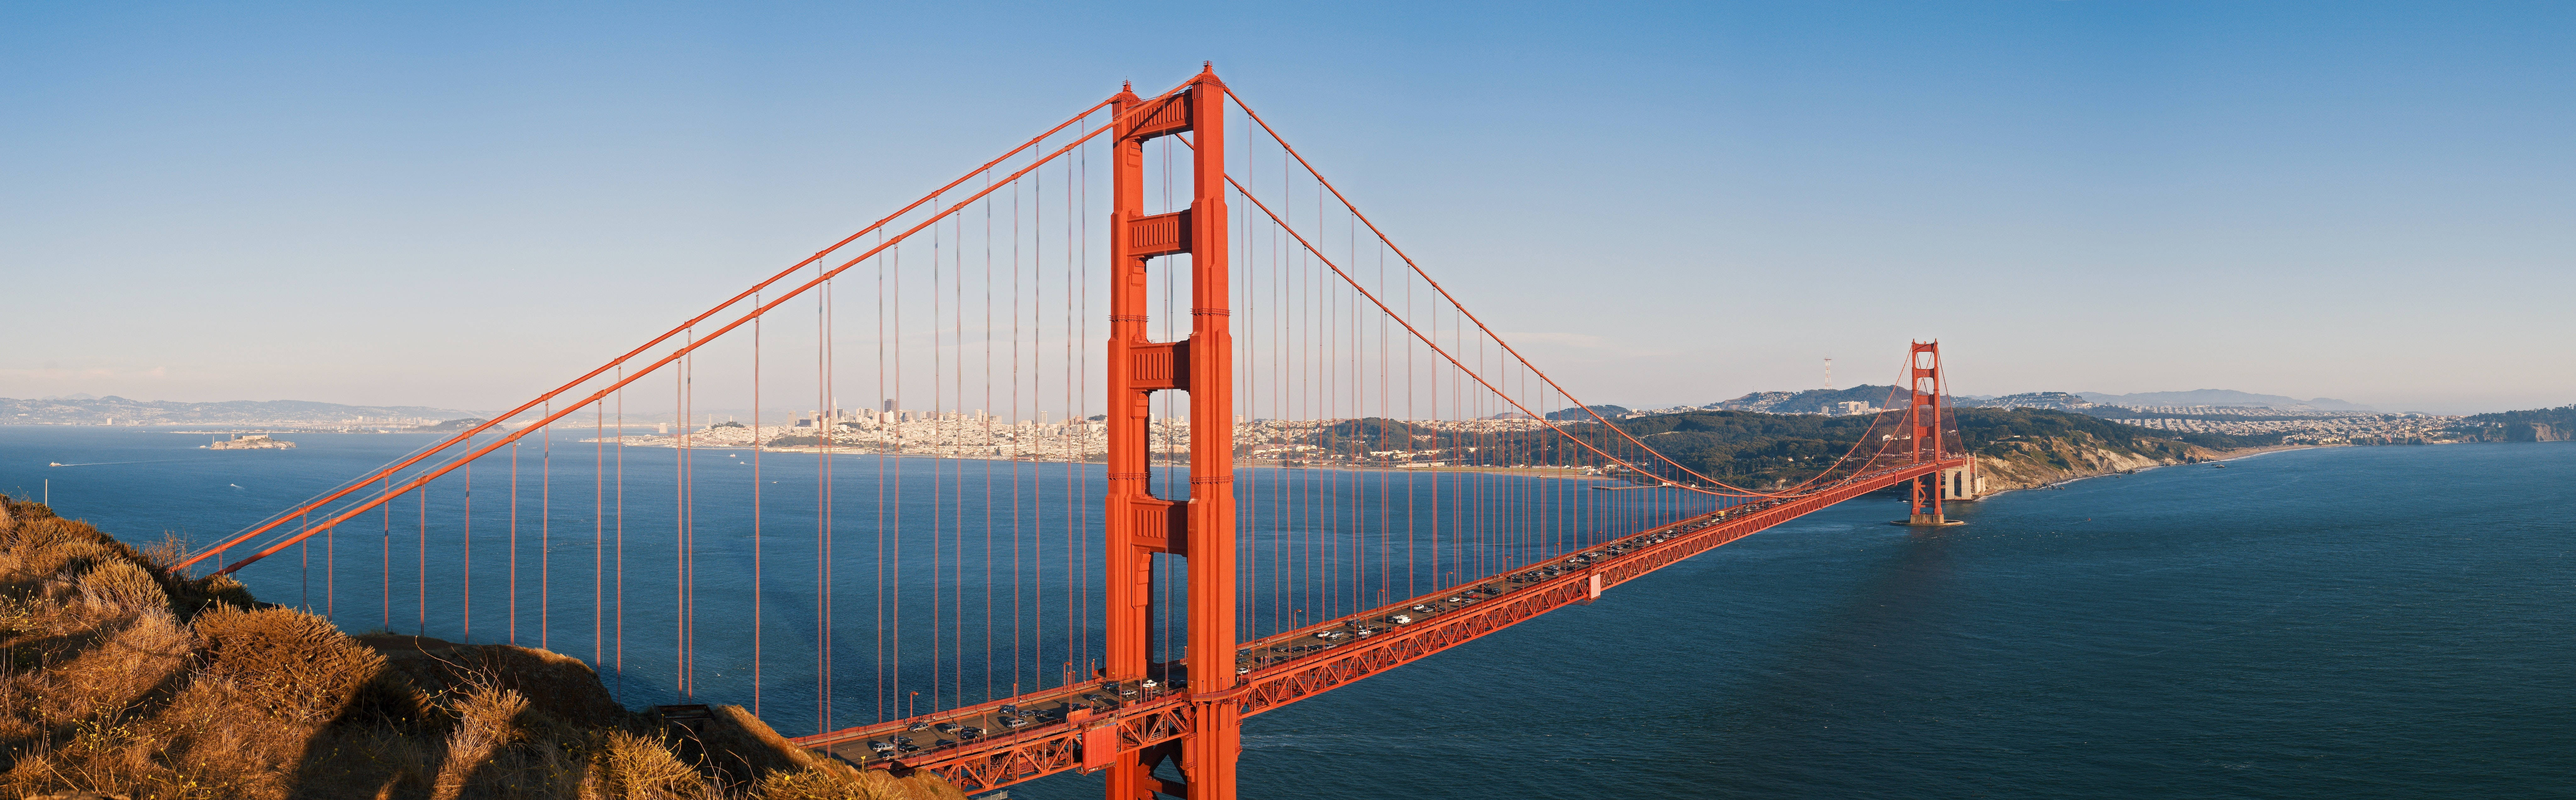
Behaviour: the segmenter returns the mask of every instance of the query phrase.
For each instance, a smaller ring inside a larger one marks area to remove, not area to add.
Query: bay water
[[[2576,797],[2576,495],[2576,443],[2307,449],[2074,482],[2061,490],[2010,492],[1952,509],[1970,525],[1932,532],[1886,525],[1902,506],[1876,499],[1850,501],[1622,585],[1593,605],[1554,612],[1423,661],[1257,717],[1246,725],[1243,795],[1256,798],[1948,797]],[[55,509],[143,545],[169,534],[207,542],[431,441],[419,434],[295,434],[298,450],[205,452],[202,439],[142,428],[0,426],[0,493],[33,499],[50,488]],[[244,573],[262,600],[321,608],[323,591],[292,550]],[[589,658],[587,520],[563,549],[582,608],[554,649]],[[699,701],[744,703],[736,660],[703,643]],[[605,672],[630,707],[673,697],[669,668]],[[348,581],[334,614],[351,631],[381,627],[377,586]],[[1011,788],[1013,798],[1098,798],[1097,779],[1067,774]],[[701,591],[700,628],[738,626],[749,592]],[[342,558],[376,558],[382,542],[342,537]],[[834,622],[837,635],[874,636],[873,622]],[[771,606],[811,605],[786,586]]]

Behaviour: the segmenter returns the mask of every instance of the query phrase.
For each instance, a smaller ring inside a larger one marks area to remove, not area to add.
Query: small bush
[[[384,657],[360,645],[318,616],[281,607],[251,611],[224,607],[198,617],[194,625],[209,645],[208,673],[234,682],[257,708],[280,718],[307,723],[327,722],[336,717],[361,688],[378,679],[384,671]]]
[[[499,749],[517,736],[516,718],[527,708],[527,698],[519,693],[486,684],[472,688],[456,705],[458,723],[448,736],[442,764],[434,781],[431,795],[434,800],[454,800],[461,795],[478,770],[490,762]]]
[[[623,731],[609,733],[596,757],[592,783],[600,796],[614,800],[661,800],[704,793],[703,779],[698,771],[680,761],[666,743]]]
[[[149,611],[168,611],[169,599],[160,582],[142,568],[125,561],[113,561],[93,568],[80,579],[80,587],[86,601],[95,605],[137,614]]]

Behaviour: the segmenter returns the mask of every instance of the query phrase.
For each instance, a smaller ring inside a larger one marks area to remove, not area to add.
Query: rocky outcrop
[[[2506,440],[2518,442],[2540,442],[2563,441],[2569,440],[2571,431],[2562,426],[2547,422],[2525,422],[2511,424],[2506,427]]]

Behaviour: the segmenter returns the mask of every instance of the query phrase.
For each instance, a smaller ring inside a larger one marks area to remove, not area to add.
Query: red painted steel
[[[1946,431],[1941,402],[1945,395],[1937,341],[1912,343],[1907,361],[1909,403],[1905,413],[1913,458],[1917,462],[1942,460]],[[1911,509],[1908,524],[1945,525],[1938,471],[1913,481],[1909,488]]]

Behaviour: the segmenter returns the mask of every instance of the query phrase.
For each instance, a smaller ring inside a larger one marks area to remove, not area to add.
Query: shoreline
[[[2300,444],[2296,445],[2281,445],[2221,451],[2222,458],[2213,459],[2213,462],[2233,461],[2278,452],[2335,447],[2352,447],[2356,445],[2335,445]]]

